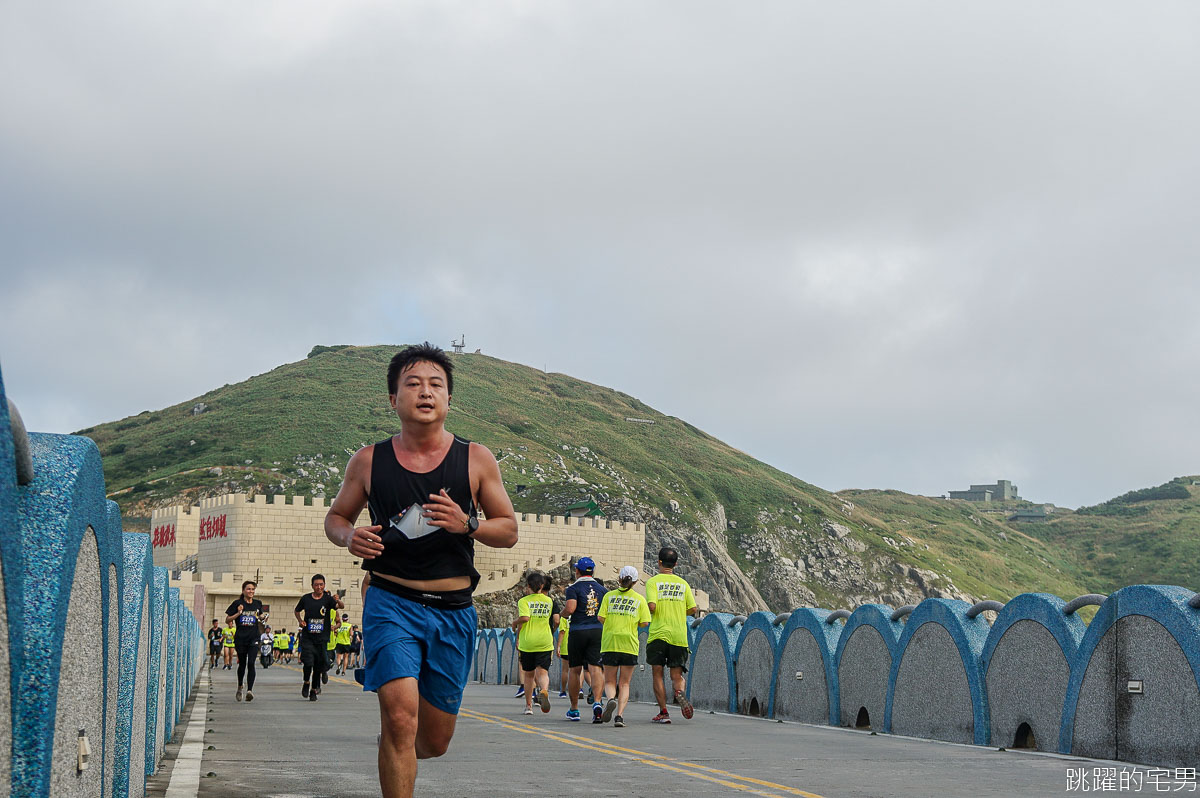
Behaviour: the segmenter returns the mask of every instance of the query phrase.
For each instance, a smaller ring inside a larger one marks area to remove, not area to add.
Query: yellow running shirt
[[[543,594],[535,593],[521,597],[517,603],[518,617],[526,617],[530,619],[521,627],[518,647],[518,651],[533,652],[545,652],[553,650],[553,638],[550,627],[550,621],[553,610],[553,604],[550,598]]]
[[[564,613],[561,617],[558,629],[559,641],[559,646],[558,650],[561,657],[566,657],[568,654],[568,636],[570,624],[570,616]]]
[[[687,611],[697,605],[690,587],[684,579],[673,574],[659,574],[646,581],[646,601],[656,604],[648,635],[648,641],[662,639],[672,646],[688,647],[687,626]]]
[[[221,629],[224,647],[234,647],[234,638],[236,631],[235,627],[226,626]]]
[[[611,652],[631,654],[637,656],[639,652],[638,625],[650,622],[651,618],[645,598],[631,589],[624,590],[610,590],[603,597],[598,615],[603,620],[603,629],[601,643],[601,652]]]
[[[344,621],[337,632],[337,645],[351,645],[352,628],[349,622]]]

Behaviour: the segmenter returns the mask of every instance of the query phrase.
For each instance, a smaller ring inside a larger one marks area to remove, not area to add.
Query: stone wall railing
[[[900,609],[869,603],[852,612],[802,608],[780,615],[760,611],[748,617],[713,612],[690,626],[689,698],[697,708],[994,747],[1023,748],[1166,767],[1200,767],[1200,595],[1182,587],[1134,585],[1107,596],[1089,595],[1070,602],[1049,594],[1023,593],[1005,604],[934,599]],[[473,678],[486,683],[514,683],[518,680],[512,631],[491,629],[478,632]],[[632,686],[632,700],[651,700],[650,670],[645,664],[645,630],[640,661]],[[1075,611],[1091,603],[1100,607],[1088,624]],[[983,612],[997,613],[992,623]]]
[[[4,796],[142,796],[146,777],[154,772],[203,661],[205,638],[177,589],[169,589],[167,569],[153,567],[149,535],[124,533],[116,504],[106,500],[99,452],[92,440],[73,436],[26,433],[10,423],[4,387],[0,379],[0,642],[0,793]],[[22,449],[32,454],[32,480],[18,484],[14,462]]]

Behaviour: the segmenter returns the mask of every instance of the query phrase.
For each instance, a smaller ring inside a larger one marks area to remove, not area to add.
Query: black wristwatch
[[[466,533],[468,537],[472,535],[477,531],[479,524],[478,518],[474,516],[468,516],[466,524],[467,529]]]

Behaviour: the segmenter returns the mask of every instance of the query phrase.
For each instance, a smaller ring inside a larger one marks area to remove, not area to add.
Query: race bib
[[[324,630],[324,620],[312,619],[308,623],[308,633],[319,634]]]
[[[240,624],[249,626],[257,624],[257,616],[252,613],[246,613],[240,616]]]

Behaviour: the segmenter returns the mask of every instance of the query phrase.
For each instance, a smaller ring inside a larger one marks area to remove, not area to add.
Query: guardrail
[[[1200,726],[1180,720],[1200,716],[1200,594],[1182,587],[1133,585],[1109,595],[1089,594],[1067,601],[1049,594],[1025,593],[1005,603],[932,599],[895,609],[881,604],[862,605],[853,611],[800,608],[777,615],[762,611],[744,617],[714,612],[690,628],[689,699],[698,708],[999,747],[1015,747],[1172,767],[1194,767],[1200,759]],[[501,672],[490,666],[495,644],[508,630],[480,630],[477,651],[487,666],[475,668],[485,681],[496,681]],[[641,665],[633,700],[650,700],[649,668]],[[1085,623],[1077,611],[1086,605],[1100,606],[1091,623]],[[984,612],[997,613],[990,624]]]
[[[6,645],[0,656],[0,746],[12,755],[0,758],[0,796],[142,796],[146,777],[154,772],[202,662],[205,641],[197,623],[176,592],[167,591],[167,570],[153,567],[149,536],[122,532],[117,505],[106,500],[99,452],[88,438],[26,432],[0,381],[0,638]]]

